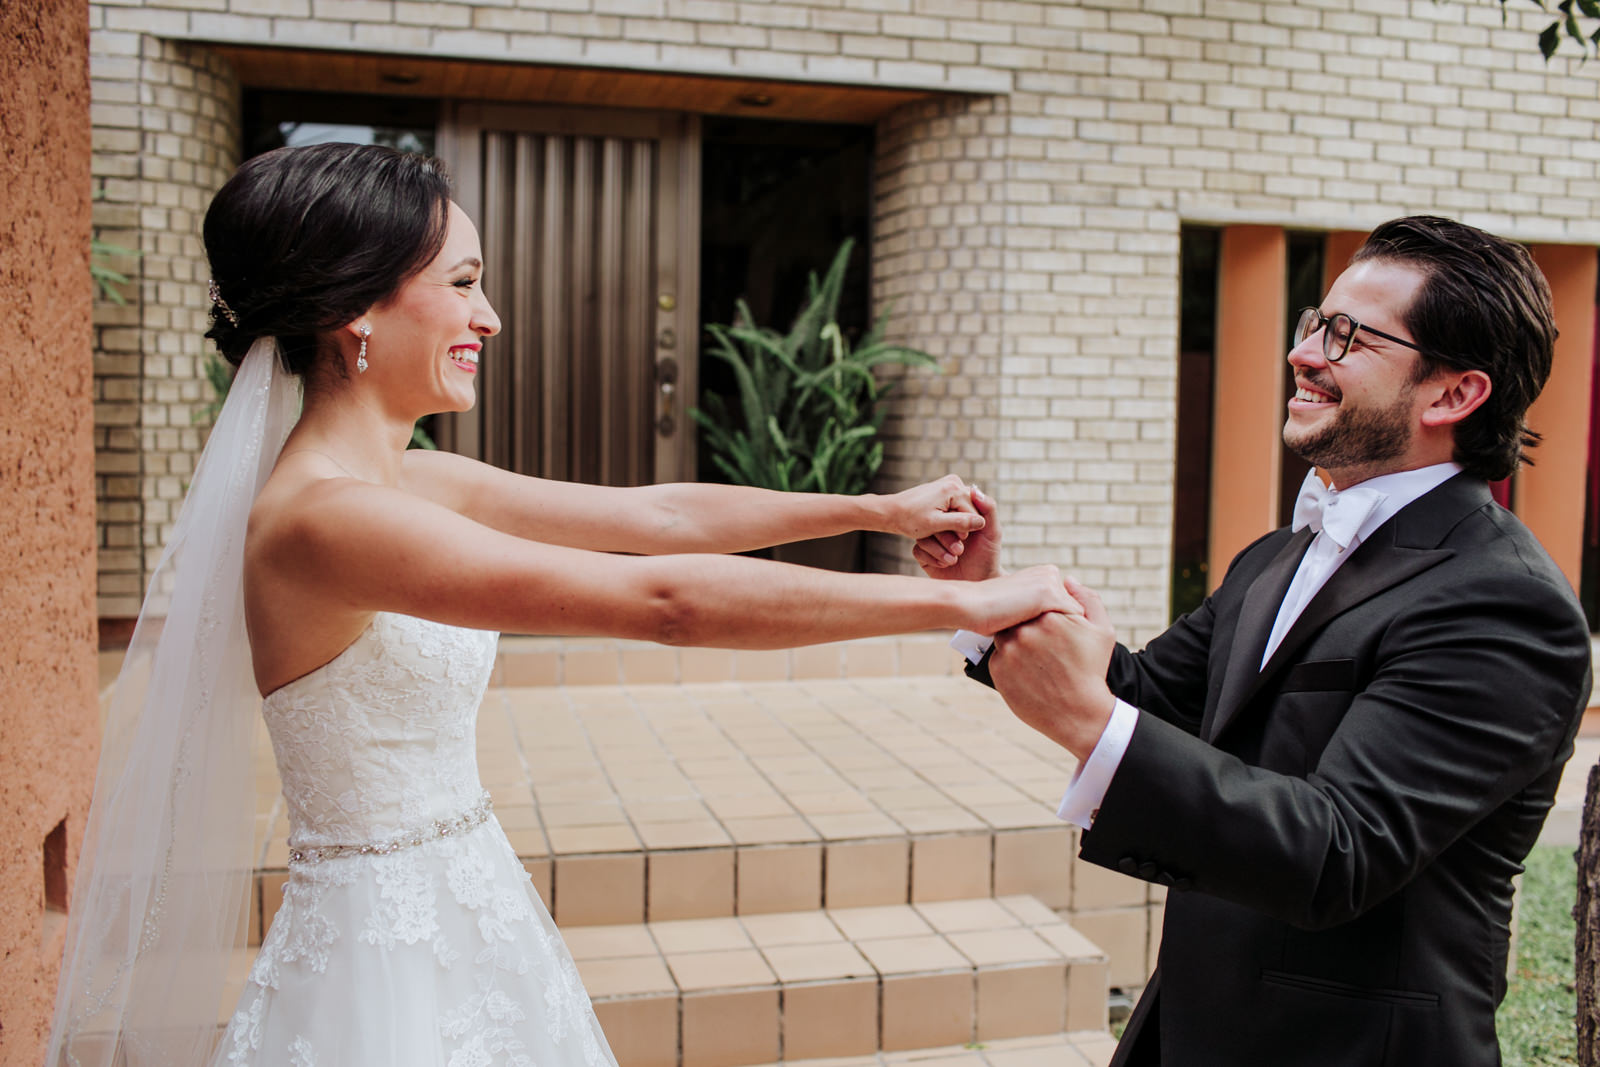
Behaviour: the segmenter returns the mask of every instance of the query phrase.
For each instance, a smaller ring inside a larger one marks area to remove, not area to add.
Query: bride
[[[496,632],[609,636],[732,648],[775,648],[935,627],[993,632],[1051,610],[1076,610],[1051,567],[978,583],[822,572],[728,554],[858,528],[903,534],[956,563],[964,535],[982,526],[966,487],[952,477],[889,496],[840,497],[691,484],[618,489],[523,478],[456,455],[405,450],[417,417],[472,407],[479,361],[500,324],[484,293],[479,239],[436,162],[371,146],[325,145],[275,151],[248,161],[214,198],[203,231],[214,278],[211,338],[238,371],[149,594],[114,697],[80,869],[48,1063],[338,1065],[612,1064],[572,961],[497,821],[476,773],[473,722],[495,658]],[[290,816],[289,883],[219,1047],[214,1023],[247,892],[254,806],[251,744],[258,710],[267,724]]]

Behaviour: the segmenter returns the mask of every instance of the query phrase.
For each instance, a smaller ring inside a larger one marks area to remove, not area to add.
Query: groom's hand
[[[1084,614],[1049,613],[998,634],[989,666],[995,687],[1019,719],[1072,752],[1081,761],[1088,759],[1110,718],[1116,701],[1105,680],[1115,641],[1114,631],[1099,595],[1070,577],[1065,588],[1084,609]]]
[[[983,580],[1004,575],[999,560],[1001,534],[995,502],[974,485],[969,492],[973,509],[983,520],[982,527],[959,537],[949,532],[939,532],[918,541],[913,549],[913,557],[929,577],[948,580]]]

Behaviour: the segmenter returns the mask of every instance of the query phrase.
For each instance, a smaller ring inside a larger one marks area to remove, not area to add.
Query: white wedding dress
[[[475,767],[475,719],[494,663],[497,635],[394,614],[378,614],[365,632],[334,660],[272,693],[263,704],[289,811],[291,859],[284,896],[217,1053],[214,1064],[271,1067],[595,1067],[615,1064],[574,964],[490,807]]]

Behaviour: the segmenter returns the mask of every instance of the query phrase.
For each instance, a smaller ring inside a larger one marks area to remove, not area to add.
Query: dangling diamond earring
[[[358,372],[363,373],[368,370],[368,362],[366,357],[368,340],[371,334],[370,324],[363,324],[360,328],[361,340],[356,364]]]

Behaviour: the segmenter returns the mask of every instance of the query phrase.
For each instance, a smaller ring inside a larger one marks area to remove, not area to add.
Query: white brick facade
[[[261,44],[916,88],[961,94],[902,108],[879,125],[874,292],[895,307],[897,336],[944,357],[946,375],[906,382],[890,428],[893,483],[954,468],[980,481],[1003,503],[1011,562],[1057,561],[1101,588],[1126,637],[1143,641],[1165,625],[1171,514],[1179,224],[1257,222],[1311,229],[1360,229],[1397,214],[1438,211],[1519,239],[1600,245],[1600,68],[1539,58],[1535,37],[1547,14],[1487,0],[1106,0],[1078,3],[1013,0],[500,0],[136,0],[92,5],[98,175],[108,186],[100,225],[144,249],[140,308],[102,314],[100,427],[107,556],[121,566],[119,523],[141,521],[145,547],[158,537],[185,470],[175,455],[194,440],[187,409],[204,396],[193,383],[204,317],[204,274],[192,240],[207,193],[227,170],[237,110],[226,70],[195,41]],[[142,351],[141,418],[130,422],[126,381]],[[103,576],[102,611],[123,606],[131,587]],[[122,459],[136,426],[145,454],[142,473]],[[150,160],[187,163],[182,175],[139,173]],[[194,77],[187,86],[159,79],[180,68]]]

